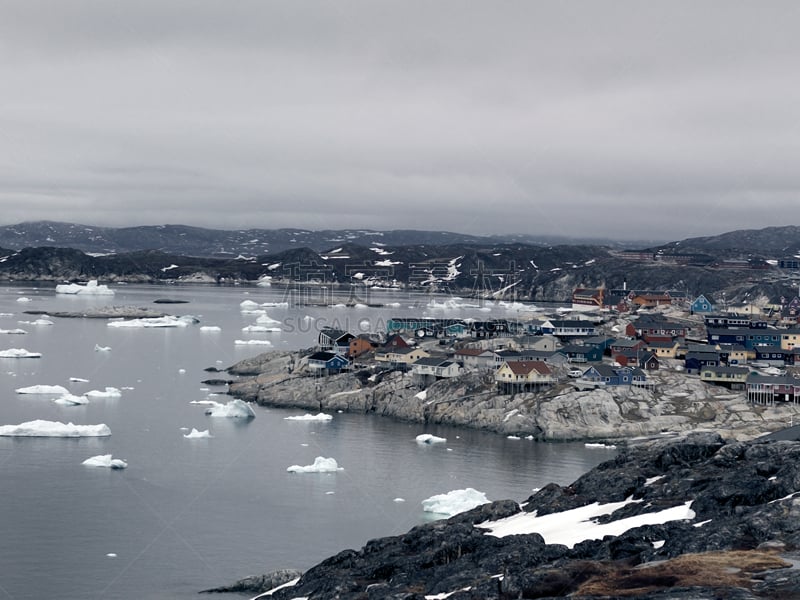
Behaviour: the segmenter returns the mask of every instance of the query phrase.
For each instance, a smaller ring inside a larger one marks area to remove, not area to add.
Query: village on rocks
[[[676,291],[575,289],[572,308],[531,312],[526,319],[392,318],[385,323],[385,330],[362,333],[321,326],[316,347],[300,352],[269,352],[235,364],[228,371],[239,378],[230,382],[229,391],[235,397],[265,405],[302,407],[310,410],[362,412],[412,421],[472,427],[535,440],[615,440],[707,429],[735,439],[747,439],[793,425],[800,403],[800,379],[794,378],[795,360],[800,354],[800,331],[790,305],[784,314],[767,306],[717,307],[703,296],[691,299]]]

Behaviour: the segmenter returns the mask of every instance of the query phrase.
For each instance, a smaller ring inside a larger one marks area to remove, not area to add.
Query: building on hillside
[[[690,311],[692,314],[701,313],[712,313],[715,309],[713,303],[709,300],[705,296],[701,294],[691,302],[690,307]]]
[[[495,381],[499,389],[505,393],[516,393],[528,391],[534,391],[552,385],[557,379],[548,365],[539,361],[507,361],[502,364],[495,374]]]
[[[350,347],[350,342],[355,336],[349,332],[333,328],[326,327],[321,329],[318,335],[318,345],[320,350],[332,352],[336,354],[347,355]]]
[[[740,390],[745,389],[750,370],[746,367],[728,366],[705,366],[700,369],[699,377],[702,381],[729,388],[733,390]]]

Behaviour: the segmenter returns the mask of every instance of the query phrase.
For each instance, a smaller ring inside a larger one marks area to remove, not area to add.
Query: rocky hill
[[[610,599],[637,598],[646,600],[800,598],[800,442],[731,442],[711,433],[696,433],[679,440],[660,440],[624,449],[614,460],[603,463],[568,486],[547,485],[520,504],[511,500],[496,501],[444,520],[417,526],[404,535],[370,540],[359,550],[346,549],[298,576],[290,571],[248,579],[217,590],[257,593],[285,584],[268,597],[276,599],[311,598],[315,600],[398,599],[496,600],[545,598]]]

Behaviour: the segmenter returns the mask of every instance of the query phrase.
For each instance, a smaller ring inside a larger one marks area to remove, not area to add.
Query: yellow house
[[[677,341],[656,341],[645,344],[645,350],[654,354],[659,358],[676,358],[677,353],[680,345]]]
[[[498,369],[495,374],[495,381],[499,387],[508,392],[532,390],[541,386],[553,384],[556,380],[552,371],[547,364],[541,361],[505,361]]]
[[[376,352],[375,356],[375,360],[394,364],[403,364],[409,366],[421,358],[426,358],[431,355],[421,348],[409,347],[403,347],[401,348],[391,348]]]
[[[791,350],[796,347],[800,346],[800,329],[796,328],[790,328],[781,332],[781,340],[780,347],[784,350]]]

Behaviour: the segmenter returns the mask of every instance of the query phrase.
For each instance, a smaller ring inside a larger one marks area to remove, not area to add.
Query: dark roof
[[[702,369],[705,371],[711,371],[718,374],[744,374],[749,372],[749,369],[745,367],[727,366],[709,366]]]
[[[800,441],[800,425],[790,427],[771,433],[760,436],[755,440],[759,441]]]
[[[327,362],[332,359],[340,355],[329,352],[324,351],[320,351],[312,354],[308,356],[308,360],[322,361]]]
[[[443,366],[448,366],[453,363],[449,361],[444,357],[438,357],[432,356],[418,359],[412,364],[418,365],[436,367]]]

